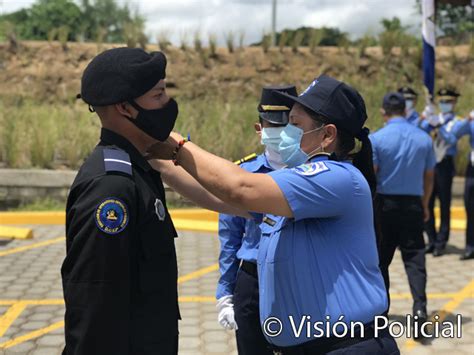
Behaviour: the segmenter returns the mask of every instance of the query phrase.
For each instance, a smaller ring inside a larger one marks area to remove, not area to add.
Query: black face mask
[[[131,122],[141,130],[150,136],[160,141],[165,141],[169,136],[175,124],[178,114],[178,104],[174,99],[170,98],[166,106],[160,109],[146,110],[133,101],[128,101],[132,106],[139,111],[136,119],[130,119]]]

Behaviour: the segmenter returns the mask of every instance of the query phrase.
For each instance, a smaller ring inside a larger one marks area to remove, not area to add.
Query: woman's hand
[[[148,148],[145,154],[145,158],[149,160],[154,159],[171,160],[173,156],[173,153],[178,146],[179,142],[184,138],[176,132],[172,132],[165,142],[157,142]]]

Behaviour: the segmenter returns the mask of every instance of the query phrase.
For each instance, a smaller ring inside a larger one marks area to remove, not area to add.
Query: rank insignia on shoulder
[[[321,173],[330,170],[324,162],[312,162],[314,163],[309,163],[301,165],[295,168],[294,167],[295,172],[301,175],[306,176],[313,176]]]
[[[128,175],[132,175],[132,165],[131,160],[129,154],[122,150],[118,149],[107,148],[103,150],[104,163],[104,167],[106,172],[119,172],[124,173]]]
[[[277,222],[272,219],[266,216],[262,219],[262,223],[263,222],[273,227],[273,225],[274,227],[276,223]]]
[[[96,223],[97,227],[103,232],[108,234],[113,235],[117,234],[123,231],[126,227],[128,223],[129,219],[128,211],[126,205],[121,201],[115,198],[107,198],[99,204],[97,208],[94,216]]]
[[[155,206],[155,213],[160,221],[164,221],[166,215],[166,211],[163,204],[161,200],[157,198],[155,201],[154,208]]]
[[[257,154],[253,153],[239,160],[234,161],[234,164],[240,165],[241,164],[255,159],[256,157],[257,159]]]

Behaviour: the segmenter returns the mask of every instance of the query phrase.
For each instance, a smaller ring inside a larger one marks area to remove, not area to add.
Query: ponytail
[[[366,179],[369,185],[373,197],[376,189],[376,177],[373,164],[372,146],[369,137],[369,129],[365,127],[361,131],[356,138],[360,140],[362,144],[361,148],[358,152],[353,155],[353,165],[359,169]]]

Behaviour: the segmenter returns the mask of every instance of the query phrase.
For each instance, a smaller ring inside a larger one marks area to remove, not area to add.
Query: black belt
[[[255,277],[258,277],[257,266],[256,264],[248,261],[243,260],[241,265],[241,269],[247,273]]]
[[[421,203],[421,196],[413,195],[390,195],[377,193],[379,194],[377,194],[380,198],[387,199],[395,200],[400,201],[416,201],[416,202],[420,201]]]
[[[278,347],[274,349],[274,354],[292,355],[309,354],[325,354],[333,351],[351,346],[364,341],[369,340],[375,337],[373,323],[364,326],[364,337],[361,337],[356,331],[353,338],[350,337],[350,333],[348,336],[342,338],[332,337],[313,340],[299,345],[288,347]]]

